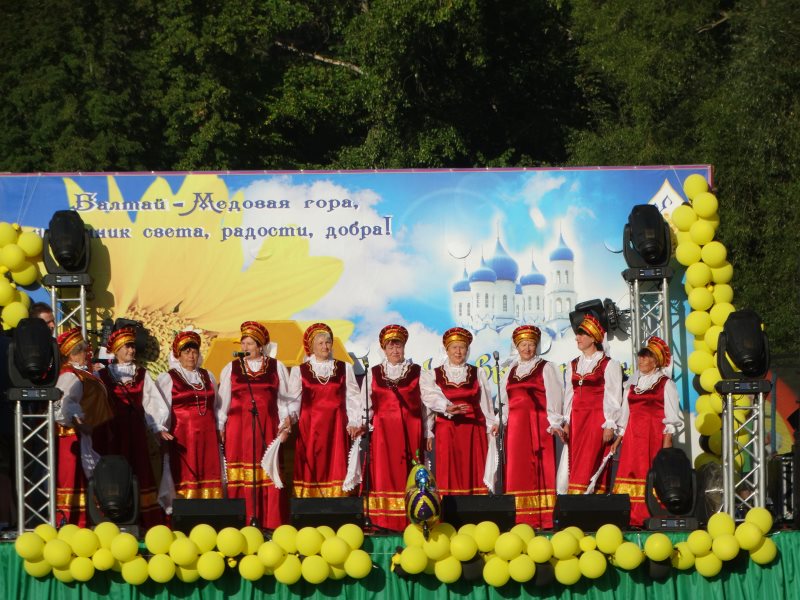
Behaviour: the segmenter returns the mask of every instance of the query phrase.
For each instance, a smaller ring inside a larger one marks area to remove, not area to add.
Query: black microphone
[[[248,353],[244,352],[233,352],[232,355],[235,358],[244,358],[248,356]]]
[[[364,356],[361,360],[364,368],[366,372],[369,368],[369,361],[367,356]]]
[[[498,361],[499,359],[499,353],[496,349],[493,353],[493,357],[495,361]]]

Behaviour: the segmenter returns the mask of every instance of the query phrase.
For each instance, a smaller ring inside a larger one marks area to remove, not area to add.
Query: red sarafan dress
[[[298,433],[295,450],[293,494],[298,498],[324,498],[349,496],[342,488],[347,471],[350,442],[347,430],[348,423],[347,404],[347,387],[346,364],[334,359],[331,375],[324,377],[316,375],[310,361],[299,366],[302,387],[301,398],[301,407],[298,424]]]
[[[645,502],[645,488],[647,474],[656,455],[663,446],[665,423],[665,388],[672,381],[667,377],[662,375],[653,385],[643,390],[634,386],[627,389],[627,396],[630,415],[625,431],[613,493],[629,494],[631,503],[631,525],[640,526],[651,516]]]
[[[93,435],[94,447],[101,456],[110,455],[121,455],[129,462],[139,485],[141,523],[146,529],[164,522],[164,514],[157,500],[157,486],[154,475],[147,441],[148,431],[143,401],[146,373],[144,368],[136,367],[132,378],[124,383],[113,376],[110,367],[99,371],[100,377],[106,388],[110,405],[114,414],[113,418],[104,425],[96,429]],[[164,402],[163,411],[166,419],[168,415],[168,408]]]
[[[438,413],[435,420],[435,474],[440,493],[444,495],[462,495],[487,494],[488,490],[483,480],[484,476],[488,445],[486,420],[481,407],[482,386],[475,366],[467,364],[467,375],[465,381],[459,384],[450,383],[443,367],[439,367],[434,370],[436,384],[449,402],[466,404],[468,408],[464,414],[454,415],[451,419]]]
[[[227,413],[225,447],[228,498],[244,498],[249,516],[256,515],[263,528],[274,529],[289,521],[287,488],[277,489],[261,467],[261,460],[265,450],[264,444],[269,445],[277,436],[280,423],[278,407],[279,379],[276,359],[264,357],[259,370],[244,372],[241,361],[232,361],[230,373],[231,399]],[[253,417],[251,413],[251,390],[258,414],[255,436],[255,457],[253,453]],[[257,504],[253,505],[253,473],[255,473],[255,481]]]
[[[57,430],[56,519],[57,524],[63,521],[83,527],[86,523],[86,503],[87,475],[84,469],[81,458],[81,434],[72,426],[66,423],[73,423],[73,417],[79,412],[83,422],[94,428],[103,426],[112,416],[105,388],[99,379],[87,371],[67,363],[61,367],[61,374],[56,386],[65,393],[55,415],[58,422]],[[66,389],[64,383],[71,379],[75,383]],[[67,406],[73,403],[78,406]],[[73,393],[80,397],[72,397]]]
[[[208,372],[204,369],[199,369],[199,383],[195,384],[189,383],[177,369],[171,369],[168,373],[172,381],[171,398],[171,425],[170,432],[175,437],[169,444],[169,465],[177,497],[189,499],[213,499],[222,497],[220,456],[217,437],[217,430],[214,410],[215,392]]]
[[[517,365],[513,366],[508,374],[506,389],[508,400],[507,425],[505,435],[506,460],[505,491],[515,497],[517,523],[526,523],[536,528],[553,528],[552,514],[556,497],[556,475],[555,442],[548,430],[551,424],[548,418],[548,401],[544,378],[544,370],[549,363],[541,359],[530,372],[521,377],[517,377]],[[562,402],[559,396],[556,409],[560,411]]]
[[[414,459],[423,460],[425,450],[420,389],[419,385],[421,369],[419,365],[409,364],[398,380],[387,377],[385,366],[381,364],[371,368],[370,397],[373,429],[371,436],[369,517],[376,526],[398,531],[403,530],[408,524],[405,507],[405,492],[407,479]]]
[[[569,461],[569,481],[568,494],[581,494],[586,491],[590,480],[598,469],[609,446],[603,442],[603,425],[606,421],[604,410],[605,384],[605,373],[606,367],[611,359],[607,356],[603,356],[589,373],[579,375],[577,369],[578,359],[574,359],[571,363],[572,372],[571,381],[573,392],[570,420]],[[609,466],[597,482],[595,493],[604,493],[607,488],[611,470]]]

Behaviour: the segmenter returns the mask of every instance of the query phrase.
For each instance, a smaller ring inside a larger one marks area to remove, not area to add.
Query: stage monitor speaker
[[[479,523],[483,521],[491,521],[497,524],[501,531],[509,530],[514,526],[516,513],[514,495],[465,495],[463,496],[442,496],[442,521],[451,524],[457,529],[468,523]]]
[[[361,497],[345,497],[341,498],[291,498],[290,507],[292,524],[298,528],[308,526],[314,527],[324,525],[330,526],[335,529],[346,523],[353,523],[363,527],[364,522],[363,501]]]
[[[187,534],[191,532],[192,528],[199,524],[208,524],[218,531],[226,527],[242,528],[247,525],[246,516],[245,499],[177,499],[173,500],[172,528]]]
[[[624,529],[629,527],[631,507],[629,494],[619,494],[599,495],[589,494],[587,495],[557,495],[553,518],[554,518],[554,529],[563,529],[569,526],[576,526],[585,531],[595,531],[604,524],[614,524]]]

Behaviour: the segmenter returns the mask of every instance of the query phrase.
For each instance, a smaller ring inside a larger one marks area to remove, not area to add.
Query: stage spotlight
[[[44,243],[49,250],[44,253],[43,259],[48,273],[54,274],[75,273],[88,273],[91,252],[90,248],[89,235],[79,214],[71,210],[62,210],[54,213],[44,236]]]
[[[124,457],[117,455],[108,455],[102,457],[98,462],[88,483],[87,490],[87,510],[90,521],[94,524],[98,524],[104,521],[110,521],[122,526],[136,526],[139,516],[139,485],[130,465]]]
[[[595,299],[578,303],[575,307],[574,311],[570,312],[569,317],[572,328],[576,333],[586,314],[590,314],[599,320],[601,325],[609,334],[619,328],[621,317],[621,312],[612,300],[606,298],[605,300]]]
[[[12,388],[33,390],[38,389],[54,389],[59,373],[59,354],[56,342],[48,326],[41,318],[26,318],[19,321],[14,331],[8,354],[8,366],[10,383]],[[38,398],[45,399],[46,395],[34,394]]]
[[[666,529],[695,529],[698,523],[694,516],[697,484],[696,475],[686,454],[678,448],[662,448],[657,454],[647,475],[645,490],[645,502],[652,517],[646,521],[646,527],[651,530]]]
[[[762,328],[763,323],[759,315],[754,311],[745,309],[731,313],[723,326],[723,330],[719,337],[717,355],[718,368],[723,379],[763,379],[769,369],[770,357],[767,337]]]
[[[629,216],[623,232],[623,254],[627,264],[631,268],[656,267],[666,267],[671,257],[672,249],[671,245],[670,228],[655,205],[648,204],[634,206]]]

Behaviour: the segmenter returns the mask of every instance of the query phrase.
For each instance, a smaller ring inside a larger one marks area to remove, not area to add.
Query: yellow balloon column
[[[32,286],[40,280],[41,276],[38,266],[43,248],[42,238],[33,231],[23,231],[19,225],[0,221],[0,319],[3,329],[15,328],[20,320],[27,317],[31,298],[17,286]]]
[[[717,346],[719,336],[728,317],[735,309],[733,303],[733,290],[730,284],[733,274],[733,267],[727,260],[727,248],[719,241],[714,240],[719,223],[717,198],[709,189],[706,179],[697,173],[686,177],[682,188],[690,203],[682,205],[672,212],[671,221],[677,231],[678,243],[675,252],[676,260],[686,267],[685,288],[691,310],[685,321],[686,330],[694,336],[693,349],[687,360],[688,369],[699,377],[700,387],[706,392],[697,399],[695,428],[701,435],[709,437],[709,451],[695,457],[695,469],[710,462],[721,462],[721,427],[722,399],[715,391],[714,386],[721,378],[717,365]],[[740,421],[746,416],[739,414]]]

